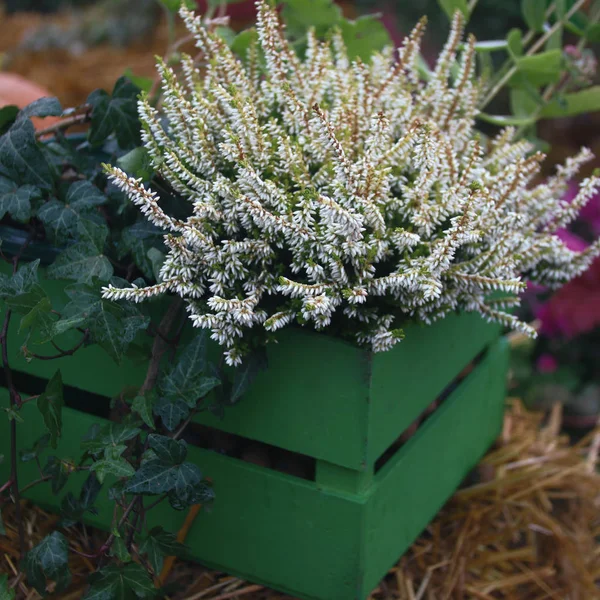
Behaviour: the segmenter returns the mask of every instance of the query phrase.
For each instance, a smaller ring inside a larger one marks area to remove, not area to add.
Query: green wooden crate
[[[495,438],[501,428],[508,352],[496,326],[485,323],[476,315],[451,316],[429,328],[409,327],[406,340],[389,352],[375,355],[324,335],[292,329],[281,333],[279,344],[268,347],[269,369],[261,373],[240,404],[228,409],[223,420],[207,413],[198,419],[203,424],[315,459],[315,480],[302,479],[200,448],[191,448],[189,456],[214,483],[216,498],[213,511],[200,513],[187,539],[192,559],[306,599],[323,600],[364,600],[390,567],[420,533]],[[17,323],[12,324],[11,366],[19,371],[47,379],[60,367],[65,385],[109,397],[117,394],[123,386],[140,384],[146,367],[127,362],[119,368],[98,348],[91,346],[58,361],[26,361],[18,356]],[[414,420],[478,354],[483,358],[419,429],[381,468],[378,460]],[[65,408],[63,434],[57,455],[78,457],[80,437],[100,417]],[[43,433],[44,425],[35,408],[26,404],[18,433],[20,447],[28,447]],[[149,512],[149,522],[176,530],[186,515],[161,505]],[[54,499],[46,484],[31,489],[26,496],[39,504],[55,510],[69,487]],[[105,496],[100,497],[98,516],[89,516],[89,523],[107,529],[113,510]],[[44,282],[47,291],[60,303],[63,282]],[[34,465],[23,464],[21,484],[39,476]],[[0,454],[8,451],[8,426],[4,419],[0,439]],[[8,402],[5,389],[0,391],[3,404]]]

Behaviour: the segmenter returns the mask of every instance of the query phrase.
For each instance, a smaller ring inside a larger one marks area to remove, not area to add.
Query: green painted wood
[[[363,597],[376,586],[382,575],[414,541],[499,434],[502,425],[508,362],[508,345],[505,340],[500,340],[490,350],[486,357],[421,428],[402,450],[377,473],[372,494],[367,504],[365,519]]]
[[[373,587],[418,535],[491,443],[501,427],[507,350],[505,342],[499,342],[402,449],[374,477],[371,484],[356,487],[356,482],[366,481],[364,472],[352,474],[336,465],[322,465],[317,470],[317,482],[309,482],[205,450],[190,448],[190,456],[215,483],[216,500],[212,512],[201,512],[187,539],[193,558],[206,564],[286,592],[304,600],[364,600]],[[66,408],[63,415],[64,432],[57,455],[79,457],[79,438],[93,422],[103,422],[98,418]],[[21,447],[30,446],[43,432],[42,420],[34,405],[25,405],[24,410],[25,423],[18,426]],[[158,523],[169,529],[177,529],[185,516],[167,507],[158,507],[149,514],[149,526]],[[54,498],[45,485],[31,490],[28,495],[33,501],[50,509],[56,509],[62,496]],[[89,523],[107,529],[113,511],[104,497],[98,516],[89,516]],[[0,455],[8,451],[8,424],[2,419],[0,427]],[[22,483],[37,477],[35,466],[24,465]],[[6,460],[0,467],[1,481],[8,476]],[[7,403],[7,394],[3,391],[0,402]]]
[[[477,315],[452,315],[430,327],[407,326],[405,340],[388,353],[373,354],[334,338],[307,330],[292,328],[281,331],[278,337],[279,342],[268,347],[269,368],[258,376],[244,398],[221,419],[208,412],[202,413],[196,418],[198,422],[247,438],[263,442],[350,469],[371,471],[376,460],[393,441],[479,351],[498,335],[498,327],[486,323]],[[11,366],[17,370],[48,379],[59,368],[67,385],[109,397],[118,394],[125,385],[141,385],[147,367],[127,359],[119,366],[100,348],[91,346],[56,361],[26,361],[18,351],[25,337],[18,333],[18,316],[12,321],[9,335]],[[66,300],[63,290],[67,282],[42,279],[42,285],[60,308]],[[70,347],[79,340],[79,332],[68,332],[58,345]],[[186,336],[194,335],[195,331],[189,326]]]
[[[373,355],[366,455],[366,464],[372,465],[398,436],[398,431],[404,431],[472,360],[478,353],[499,336],[501,327],[485,322],[477,313],[451,315],[429,327],[413,326],[406,328],[406,339],[390,351]]]
[[[359,494],[368,489],[373,483],[374,470],[354,470],[321,460],[317,460],[316,467],[316,481],[321,489],[328,489]]]

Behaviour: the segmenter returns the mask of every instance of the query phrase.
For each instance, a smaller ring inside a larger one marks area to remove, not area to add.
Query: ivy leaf
[[[40,262],[39,259],[23,265],[18,269],[17,273],[11,276],[0,273],[0,298],[6,299],[11,296],[24,294],[30,292],[38,283],[38,279],[37,270]]]
[[[148,253],[151,248],[164,248],[163,239],[164,232],[159,228],[145,219],[143,219],[130,226],[123,229],[120,242],[119,253],[119,259],[130,253],[136,264],[141,270],[145,277],[149,279],[153,278],[154,274],[154,265]]]
[[[49,299],[44,289],[39,284],[34,284],[26,292],[6,297],[5,301],[12,310],[20,314],[28,314],[37,304],[46,299]]]
[[[188,486],[193,486],[202,480],[202,475],[199,469],[196,465],[189,462],[175,465],[168,461],[157,458],[148,460],[143,463],[126,485],[124,491],[128,493],[143,494],[159,494],[175,490],[175,492],[183,491]]]
[[[59,279],[72,279],[84,283],[91,283],[95,277],[101,280],[108,281],[113,273],[113,268],[109,260],[103,254],[99,252],[96,245],[88,241],[84,241],[75,244],[59,255],[55,262],[49,267],[47,273],[50,278]]]
[[[107,197],[94,185],[89,181],[84,180],[72,183],[69,187],[66,196],[66,203],[76,210],[80,210],[101,205],[107,203]]]
[[[0,176],[0,219],[7,213],[16,220],[22,222],[27,222],[31,216],[31,204],[33,200],[39,200],[43,194],[38,187],[28,184],[20,186],[6,177]]]
[[[140,552],[146,554],[156,576],[162,571],[165,556],[179,556],[186,550],[186,546],[177,541],[176,535],[166,531],[161,527],[154,527],[148,534],[146,538],[142,541],[139,547]]]
[[[102,487],[102,485],[94,473],[90,473],[83,486],[81,491],[79,500],[82,507],[88,510],[92,508]]]
[[[112,448],[119,448],[126,442],[132,439],[142,431],[138,427],[125,423],[120,423],[110,422],[94,433],[94,436],[81,441],[81,448],[93,454],[105,453]]]
[[[15,121],[19,112],[19,108],[14,105],[8,105],[0,108],[0,134],[5,133]]]
[[[31,311],[22,317],[20,324],[19,331],[23,331],[28,329],[35,333],[37,338],[46,339],[53,339],[52,331],[55,321],[52,315],[52,307],[49,297],[44,297],[31,310]]]
[[[170,399],[164,398],[160,398],[155,404],[153,408],[154,414],[160,417],[164,426],[170,431],[174,431],[177,426],[185,419],[189,416],[190,411],[188,405],[182,400],[178,398]]]
[[[60,370],[55,373],[46,386],[45,391],[41,394],[37,400],[37,406],[43,417],[46,428],[50,435],[50,444],[53,448],[57,448],[58,439],[61,435],[62,421],[62,409],[64,405],[63,392],[63,384]]]
[[[43,475],[51,476],[51,490],[55,495],[59,493],[66,483],[68,478],[68,473],[65,464],[60,459],[55,456],[49,456],[45,467],[42,469]]]
[[[50,434],[47,433],[42,436],[36,441],[31,449],[27,450],[23,450],[21,453],[21,462],[29,462],[38,458],[46,450],[48,445],[50,441]]]
[[[194,408],[198,400],[221,383],[218,378],[204,375],[207,367],[206,350],[208,336],[204,331],[202,334],[195,336],[182,353],[176,363],[163,379],[160,386],[162,395],[168,398],[178,398],[186,402],[189,407]]]
[[[183,510],[191,505],[201,504],[205,507],[213,502],[215,494],[211,484],[205,480],[200,482],[186,487],[177,492],[173,491],[169,493],[168,497],[171,507],[177,510]]]
[[[547,4],[545,0],[521,0],[521,11],[524,19],[528,27],[536,33],[543,33],[544,29],[545,15]]]
[[[374,53],[381,50],[390,44],[391,40],[387,30],[379,18],[371,15],[367,15],[352,21],[344,19],[340,22],[340,27],[350,60],[358,57],[366,63]]]
[[[126,547],[125,543],[116,530],[112,532],[116,535],[115,536],[113,543],[110,549],[110,555],[115,557],[122,562],[127,563],[131,561],[131,556]]]
[[[103,483],[106,475],[111,475],[119,478],[126,477],[130,477],[135,473],[135,469],[133,467],[128,461],[121,457],[117,458],[103,459],[94,462],[90,468],[97,476],[100,483]]]
[[[43,153],[36,143],[34,126],[28,118],[16,122],[5,134],[0,137],[0,170],[12,180],[21,185],[29,184],[44,190],[50,190],[53,185],[53,173]]]
[[[14,600],[15,596],[15,590],[9,587],[8,580],[8,576],[4,574],[5,575],[0,575],[0,600]]]
[[[166,436],[163,436],[155,434],[150,434],[148,437],[149,446],[155,453],[158,458],[168,463],[175,465],[182,464],[187,455],[187,443],[183,440],[175,440]]]
[[[137,396],[133,400],[131,407],[132,411],[137,413],[145,424],[152,429],[155,429],[155,426],[153,414],[153,409],[154,399],[150,394]]]
[[[61,116],[63,111],[59,100],[55,97],[43,97],[36,100],[23,108],[19,113],[17,120],[28,119],[32,117],[37,117],[42,118],[50,116]]]
[[[61,593],[70,585],[71,575],[68,566],[68,542],[62,533],[56,531],[46,537],[25,555],[25,567],[28,583],[34,587],[40,594],[44,595],[46,586],[46,578],[56,582],[55,592]]]
[[[137,109],[137,98],[141,90],[125,77],[120,77],[115,84],[111,97],[102,90],[97,90],[88,97],[87,101],[92,107],[91,125],[88,139],[92,145],[98,145],[105,141],[110,134],[115,133],[119,144],[122,148],[130,148],[140,144],[140,127]]]
[[[90,588],[82,600],[126,600],[134,598],[147,598],[155,596],[156,590],[147,572],[137,563],[132,562],[123,566],[109,565],[89,577]]]
[[[438,0],[439,5],[446,14],[449,20],[452,20],[456,11],[458,10],[463,14],[464,18],[468,20],[469,16],[469,12],[467,2],[467,0]]]
[[[265,349],[255,350],[255,351],[248,355],[240,366],[236,368],[232,384],[230,399],[230,404],[235,404],[240,400],[251,384],[259,373],[267,368],[267,359]]]

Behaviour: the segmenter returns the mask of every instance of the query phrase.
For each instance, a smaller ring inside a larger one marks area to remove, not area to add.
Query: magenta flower
[[[541,373],[552,373],[556,371],[558,367],[558,362],[555,357],[548,353],[543,353],[545,354],[540,355],[536,363],[537,370]]]

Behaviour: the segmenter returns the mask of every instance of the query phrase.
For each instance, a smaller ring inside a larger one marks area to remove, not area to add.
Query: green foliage
[[[0,600],[14,600],[15,597],[15,593],[14,589],[9,587],[8,580],[8,576],[5,574],[0,575]],[[0,521],[1,523],[1,516]]]
[[[82,600],[123,600],[133,598],[150,598],[155,596],[156,590],[147,572],[137,563],[130,563],[124,566],[110,565],[93,574],[89,580],[91,587],[84,596]]]
[[[465,19],[468,19],[469,15],[467,0],[438,0],[438,2],[443,11],[445,12],[449,19],[452,19],[456,11],[461,12]]]
[[[64,405],[63,392],[63,384],[60,371],[57,371],[48,383],[45,390],[39,397],[37,401],[37,406],[43,417],[47,429],[50,435],[50,444],[53,448],[57,448],[58,439],[61,435],[62,421],[62,409]]]
[[[56,592],[64,591],[69,585],[71,581],[71,575],[68,565],[68,542],[62,533],[55,531],[46,537],[25,555],[25,566],[28,583],[34,587],[40,594],[44,595],[47,580],[56,581]]]
[[[528,27],[532,30],[538,33],[542,33],[544,25],[546,8],[547,8],[545,0],[521,0],[521,7],[524,20]]]
[[[185,550],[185,546],[177,541],[175,534],[166,531],[161,527],[154,527],[143,540],[140,545],[140,552],[147,555],[148,560],[156,576],[161,573],[165,556],[180,556]]]

